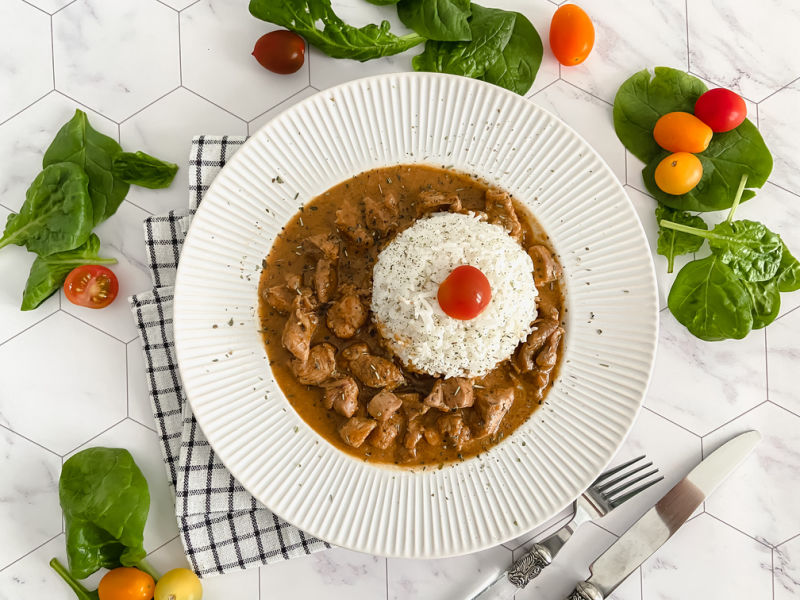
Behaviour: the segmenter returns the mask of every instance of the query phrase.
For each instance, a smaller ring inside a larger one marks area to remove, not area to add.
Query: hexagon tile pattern
[[[30,596],[66,600],[73,596],[46,564],[51,556],[65,560],[57,486],[61,460],[83,447],[100,444],[130,448],[148,479],[153,499],[145,538],[153,564],[162,571],[185,563],[152,421],[141,352],[123,297],[149,286],[141,240],[141,221],[146,215],[186,206],[186,161],[191,137],[199,133],[244,135],[318,90],[362,76],[410,70],[413,52],[366,63],[332,59],[310,47],[305,66],[293,76],[279,76],[262,69],[250,55],[255,39],[276,27],[249,17],[246,0],[1,0],[0,5],[0,179],[0,223],[23,203],[25,190],[40,168],[42,153],[56,131],[78,107],[87,112],[94,128],[120,140],[127,150],[142,150],[177,163],[182,169],[170,190],[152,191],[133,188],[117,214],[100,228],[104,253],[116,257],[122,288],[118,302],[107,311],[90,311],[71,305],[58,293],[33,312],[17,310],[32,257],[18,246],[0,251],[0,506],[0,600]],[[620,511],[582,529],[545,576],[516,598],[561,597],[587,564],[696,462],[736,433],[755,428],[765,437],[754,453],[677,534],[612,595],[612,600],[669,600],[719,597],[758,600],[786,600],[800,596],[800,520],[796,506],[800,457],[800,404],[795,375],[800,354],[800,292],[783,295],[779,320],[742,341],[708,344],[691,338],[666,309],[662,310],[658,360],[645,405],[615,463],[645,452],[666,478]],[[529,97],[570,124],[605,158],[632,198],[652,247],[656,237],[652,199],[642,191],[641,164],[620,146],[614,134],[610,106],[619,83],[639,69],[660,65],[688,68],[713,86],[729,86],[747,97],[749,117],[757,122],[775,158],[775,170],[755,201],[742,204],[737,215],[765,221],[800,254],[800,177],[795,158],[800,152],[800,64],[800,7],[786,0],[650,0],[584,0],[580,3],[593,19],[597,33],[595,49],[584,65],[560,68],[548,48],[549,21],[560,0],[497,0],[495,5],[525,13],[541,34],[545,48],[543,63]],[[248,600],[262,595],[309,597],[324,589],[327,598],[357,600],[425,598],[437,600],[470,593],[529,547],[533,531],[503,545],[469,556],[427,562],[377,558],[339,549],[265,568],[206,580],[206,597],[215,600],[235,589]],[[387,18],[396,34],[407,33],[393,9],[354,0],[333,0],[336,11],[348,22],[361,24]],[[674,275],[666,275],[663,257],[655,256],[662,307]]]

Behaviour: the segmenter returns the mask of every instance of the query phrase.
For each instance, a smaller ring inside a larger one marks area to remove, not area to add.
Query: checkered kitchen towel
[[[247,138],[228,136],[197,136],[193,140],[189,163],[190,208],[146,219],[144,228],[149,265],[153,281],[153,289],[129,298],[144,349],[149,395],[168,475],[175,491],[177,519],[184,548],[193,570],[203,577],[288,559],[329,547],[327,543],[312,537],[282,520],[248,493],[233,477],[216,456],[198,425],[185,398],[176,362],[172,325],[174,283],[181,248],[193,215],[213,179],[232,154],[242,146]]]

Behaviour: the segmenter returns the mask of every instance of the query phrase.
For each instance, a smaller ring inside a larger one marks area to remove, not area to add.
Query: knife
[[[749,454],[761,439],[760,432],[750,430],[731,439],[701,462],[682,480],[668,492],[624,534],[590,565],[591,577],[578,584],[566,600],[603,600],[617,588],[627,577],[658,549],[686,522],[696,509],[714,490]]]

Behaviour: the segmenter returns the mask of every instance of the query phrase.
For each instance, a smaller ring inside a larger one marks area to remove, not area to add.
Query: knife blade
[[[568,596],[568,600],[603,600],[615,589],[637,568],[669,539],[689,518],[695,510],[736,467],[746,458],[762,438],[758,431],[749,431],[734,437],[704,459],[666,494],[595,561],[590,565],[591,577],[577,585],[575,590]]]

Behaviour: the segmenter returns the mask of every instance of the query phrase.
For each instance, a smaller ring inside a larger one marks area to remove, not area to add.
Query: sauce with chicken
[[[433,466],[474,456],[508,436],[540,406],[555,379],[563,351],[563,325],[564,309],[561,269],[544,232],[532,216],[509,195],[465,174],[423,165],[403,165],[367,171],[341,183],[306,204],[282,230],[265,261],[259,287],[259,307],[262,332],[274,377],[294,408],[307,423],[334,446],[366,461],[411,466]],[[538,297],[535,329],[516,351],[484,377],[441,379],[407,369],[386,349],[369,313],[372,271],[380,250],[398,233],[424,215],[445,210],[456,212],[472,211],[505,228],[532,257]]]

